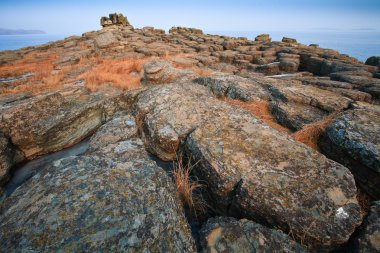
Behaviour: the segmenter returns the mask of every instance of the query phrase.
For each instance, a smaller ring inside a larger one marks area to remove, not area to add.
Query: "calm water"
[[[60,40],[65,38],[69,36],[65,35],[56,35],[40,34],[38,35],[0,35],[0,50],[13,50],[29,46],[33,46],[43,44],[52,41]]]
[[[324,48],[329,48],[337,50],[343,53],[357,58],[362,61],[365,61],[369,56],[380,55],[380,32],[359,31],[357,32],[331,32],[269,32],[273,40],[281,40],[283,36],[296,38],[301,43],[306,44],[310,44],[314,43],[319,45]],[[67,35],[49,35],[45,34],[43,35],[0,35],[0,50],[11,50],[18,49],[23,47],[37,45],[61,39],[69,36]],[[262,31],[242,32],[228,32],[224,31],[215,32],[207,31],[208,33],[232,36],[239,36],[246,37],[253,40],[258,34],[263,33]]]

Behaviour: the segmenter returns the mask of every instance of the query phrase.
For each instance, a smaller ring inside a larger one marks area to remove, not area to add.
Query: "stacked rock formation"
[[[102,17],[100,21],[101,26],[104,27],[115,25],[124,26],[131,26],[126,17],[122,16],[124,15],[122,14],[112,13],[114,14],[109,14],[109,17]]]

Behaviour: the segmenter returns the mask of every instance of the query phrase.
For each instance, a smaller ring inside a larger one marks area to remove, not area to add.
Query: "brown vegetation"
[[[269,102],[264,100],[253,102],[245,102],[238,100],[234,100],[229,98],[225,98],[224,101],[228,103],[239,107],[243,109],[248,111],[262,120],[266,123],[273,128],[286,133],[290,134],[291,132],[290,130],[285,127],[281,126],[276,120],[271,113],[269,107]]]
[[[174,181],[182,203],[186,207],[197,217],[204,214],[207,206],[201,195],[197,192],[203,187],[196,178],[191,176],[191,172],[194,165],[191,165],[190,162],[184,166],[182,159],[178,159],[175,165],[176,165],[173,172]]]
[[[292,134],[292,137],[298,141],[303,143],[309,146],[318,151],[320,151],[318,146],[318,142],[322,135],[325,133],[327,126],[331,124],[333,120],[337,118],[339,114],[335,113],[334,113],[320,121],[310,124],[306,125],[300,130]]]
[[[30,92],[35,95],[40,94],[50,90],[62,88],[64,84],[80,80],[84,80],[87,87],[93,91],[108,87],[114,87],[128,90],[140,87],[143,73],[143,67],[146,62],[155,58],[155,57],[104,59],[99,57],[85,58],[81,58],[78,63],[68,66],[55,66],[55,62],[58,57],[56,54],[51,54],[39,52],[33,52],[24,56],[23,59],[17,60],[11,63],[0,65],[0,77],[13,77],[29,73],[34,75],[26,79],[12,82],[12,84],[7,87],[0,88],[0,95],[4,95],[31,91]],[[196,66],[181,66],[173,62],[174,57],[181,57],[185,58],[191,56],[186,54],[179,54],[175,55],[162,57],[167,61],[172,62],[174,66],[181,68],[190,70],[202,76],[210,76],[214,73],[209,69],[200,68]],[[72,74],[71,72],[79,69],[85,69],[84,73],[80,74]]]
[[[38,52],[33,52],[25,55],[23,59],[17,60],[11,63],[1,64],[0,67],[0,77],[12,77],[28,73],[34,73],[36,78],[46,76],[46,73],[50,73],[53,69],[53,63],[57,57],[55,54],[51,54]]]
[[[85,73],[79,76],[78,79],[83,79],[85,82],[87,87],[93,91],[109,86],[115,87],[127,90],[137,88],[141,86],[141,78],[142,80],[141,72],[145,63],[149,58],[133,58],[111,59],[98,59],[94,58],[87,60],[93,62],[93,67]]]
[[[47,90],[59,88],[63,85],[61,82],[64,77],[64,69],[57,71],[53,73],[54,66],[54,62],[57,57],[55,54],[51,54],[36,52],[32,52],[34,53],[27,54],[23,59],[14,61],[14,62],[2,65],[0,65],[0,77],[13,77],[29,73],[34,75],[26,79],[13,82],[10,87],[1,89],[0,92],[1,95],[11,94],[30,91],[33,95],[41,93]]]
[[[318,151],[320,151],[318,146],[318,142],[321,137],[324,133],[328,125],[330,125],[332,121],[338,117],[340,113],[335,113],[330,115],[322,120],[311,124],[306,125],[300,130],[294,133],[293,133],[287,128],[279,124],[273,116],[270,111],[269,106],[269,101],[245,102],[239,100],[235,100],[228,98],[224,98],[224,101],[228,103],[239,107],[243,109],[248,111],[262,120],[266,123],[273,128],[291,135],[294,139],[305,144]]]

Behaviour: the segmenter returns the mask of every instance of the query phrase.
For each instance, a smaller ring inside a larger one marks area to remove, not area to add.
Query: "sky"
[[[260,31],[264,32],[277,31],[342,31],[363,30],[380,32],[380,0],[231,0],[193,0],[189,1],[169,0],[160,1],[156,0],[67,0],[63,1],[45,0],[0,0],[0,28],[15,29],[38,29],[43,30],[50,34],[79,34],[89,31],[101,29],[99,22],[100,17],[116,12],[124,14],[133,26],[138,27],[151,26],[168,30],[171,26],[181,26],[201,28],[205,31]]]

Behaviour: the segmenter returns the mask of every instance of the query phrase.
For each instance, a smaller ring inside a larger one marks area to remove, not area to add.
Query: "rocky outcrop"
[[[250,101],[269,100],[269,93],[261,84],[250,79],[244,78],[238,76],[228,75],[222,75],[224,76],[206,77],[201,77],[194,80],[193,82],[204,86],[210,89],[215,96],[220,97],[227,97],[244,101]]]
[[[96,46],[101,49],[104,48],[108,48],[112,46],[114,46],[118,44],[118,40],[114,35],[112,32],[108,31],[98,35],[94,38]]]
[[[176,80],[187,80],[196,78],[198,76],[194,72],[186,70],[175,68],[168,62],[164,60],[154,60],[149,62],[144,65],[144,81],[148,84],[157,84],[170,83]]]
[[[2,116],[0,123],[0,128],[3,133],[10,137],[11,142],[22,151],[27,159],[31,159],[39,155],[60,150],[78,142],[87,136],[100,126],[120,108],[118,104],[117,99],[120,94],[118,91],[107,94],[107,92],[101,92],[97,94],[89,95],[88,90],[83,88],[74,88],[38,96],[18,102],[10,104],[0,108]],[[79,96],[84,100],[78,100]]]
[[[352,242],[349,252],[358,252],[362,253],[369,252],[380,252],[380,202],[378,201],[373,203],[373,206],[371,207],[369,216],[365,220],[363,224],[359,230],[358,233]]]
[[[8,178],[10,169],[16,164],[24,160],[24,156],[22,152],[10,142],[8,138],[1,132],[0,133],[0,185],[2,185]]]
[[[269,89],[273,98],[270,105],[271,111],[277,120],[283,125],[295,131],[300,130],[305,125],[319,121],[331,113],[342,111],[348,108],[352,102],[352,100],[332,92],[309,86],[302,85],[297,81],[286,81],[274,81],[269,85]]]
[[[270,105],[271,112],[278,122],[282,125],[294,131],[301,130],[305,125],[317,122],[323,120],[327,115],[328,117],[328,112],[327,112],[316,107],[305,104],[303,104],[292,102],[283,102],[280,100],[273,100]]]
[[[177,34],[175,33],[182,34],[194,34],[203,35],[203,31],[201,29],[193,28],[181,27],[177,27],[173,26],[169,31],[170,34]]]
[[[367,65],[376,66],[380,68],[380,57],[378,56],[373,56],[371,57],[370,57],[366,60],[365,64]]]
[[[356,199],[356,188],[353,178],[348,169],[326,158],[315,151],[274,130],[250,114],[215,99],[207,89],[190,83],[184,83],[161,86],[156,86],[138,95],[135,111],[143,137],[149,151],[166,161],[174,159],[182,141],[184,152],[198,164],[193,170],[200,180],[207,183],[210,192],[217,208],[223,212],[240,213],[242,216],[280,227],[286,231],[290,230],[299,238],[305,238],[310,246],[331,248],[345,242],[361,222],[360,208]],[[308,234],[303,233],[307,230]]]
[[[216,217],[209,219],[200,232],[202,252],[235,252],[233,253],[247,252],[307,252],[302,246],[292,240],[290,237],[279,230],[270,229],[248,220],[237,220],[233,218]]]
[[[168,161],[176,159],[176,154],[182,140],[193,130],[210,117],[210,115],[220,113],[228,108],[225,104],[216,100],[209,100],[213,97],[211,92],[207,88],[190,83],[163,85],[153,87],[140,94],[137,99],[134,109],[139,126],[148,150],[163,160]]]
[[[285,37],[283,37],[282,40],[282,42],[287,43],[297,43],[297,40],[293,38]]]
[[[377,104],[380,104],[380,83],[371,83],[373,84],[369,84],[361,88],[362,91],[369,94],[374,98],[374,102],[377,102]]]
[[[100,21],[101,26],[104,27],[115,25],[120,26],[129,27],[133,28],[132,27],[125,16],[123,16],[123,14],[112,13],[114,14],[109,14],[109,17],[102,17]]]
[[[276,251],[280,244],[292,251],[302,251],[286,234],[312,251],[348,250],[348,238],[357,238],[356,228],[361,224],[366,192],[357,193],[354,178],[374,199],[379,195],[378,145],[379,67],[368,65],[334,50],[304,45],[291,38],[272,42],[269,35],[258,36],[255,41],[242,37],[237,38],[205,34],[200,29],[173,27],[169,32],[149,26],[140,29],[132,27],[122,15],[113,14],[102,20],[103,29],[59,41],[13,51],[0,52],[0,95],[0,180],[2,185],[12,175],[13,188],[0,188],[0,243],[6,252],[21,251],[164,251],[193,252],[195,248],[184,214],[174,186],[167,174],[173,167],[168,162],[182,158],[194,162],[191,178],[197,178],[203,187],[194,194],[204,193],[211,214],[252,220],[213,219],[203,228],[204,251],[226,248],[231,251],[256,250]],[[27,182],[17,181],[17,175],[30,168],[16,166],[24,160],[55,151],[70,154],[70,150],[61,150],[79,142],[86,147],[72,157],[57,161],[59,153],[49,154],[49,160],[39,167],[26,172]],[[316,142],[320,134],[324,134],[319,143],[321,150],[315,151],[297,140],[303,141],[317,150]],[[298,131],[294,139],[288,135],[288,129]],[[275,120],[288,128],[278,131]],[[321,126],[332,121],[325,134]],[[310,144],[299,136],[303,134],[314,142]],[[36,87],[38,91],[22,91],[29,87]],[[199,237],[194,229],[193,234],[199,245]],[[193,229],[192,215],[187,215]],[[244,237],[242,231],[249,233],[252,237]],[[124,90],[141,85],[137,90]],[[217,230],[208,231],[207,226]]]
[[[172,251],[185,252],[195,252],[195,246],[177,194],[171,180],[163,170],[150,160],[141,141],[133,137],[136,125],[130,116],[122,116],[116,118],[102,128],[92,140],[89,153],[81,157],[71,157],[57,161],[23,185],[1,204],[0,233],[2,249],[8,252],[29,250],[40,251],[106,251],[110,250],[118,252],[130,251],[137,252],[149,251],[158,252]],[[99,143],[104,150],[99,152]]]
[[[88,152],[92,153],[99,150],[104,147],[108,146],[109,144],[113,144],[118,143],[122,141],[134,138],[138,136],[138,131],[134,117],[127,115],[122,114],[116,116],[109,122],[98,129],[95,135],[91,137],[91,140],[89,146],[89,150]]]
[[[266,42],[271,42],[271,39],[269,34],[260,34],[262,35],[258,35],[255,39],[255,41]]]
[[[303,238],[309,246],[330,248],[347,241],[350,235],[361,222],[360,208],[356,199],[355,183],[351,174],[345,167],[326,158],[317,152],[270,128],[256,118],[234,111],[236,113],[209,120],[190,134],[186,141],[185,148],[188,154],[198,165],[195,172],[200,179],[206,181],[214,199],[222,210],[229,208],[230,213],[240,213],[240,217],[245,217],[281,228],[286,231],[291,231],[299,239]]]
[[[325,154],[331,158],[350,168],[357,180],[366,191],[375,199],[380,199],[380,131],[380,110],[378,106],[370,106],[363,109],[350,110],[346,112],[338,118],[328,127],[324,136],[320,142],[320,146]]]

